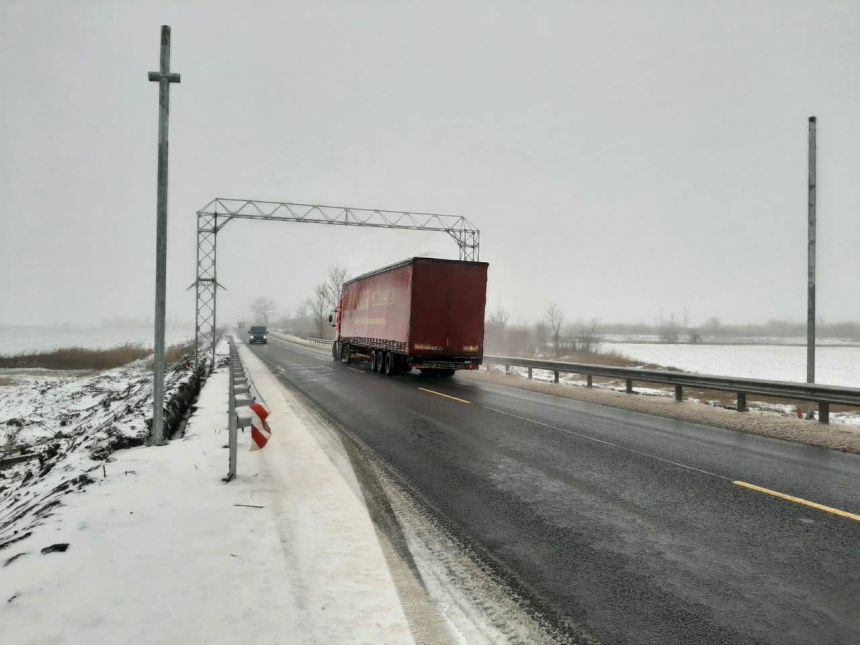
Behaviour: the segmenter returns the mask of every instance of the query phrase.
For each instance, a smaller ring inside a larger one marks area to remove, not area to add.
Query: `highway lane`
[[[481,544],[546,607],[581,626],[605,643],[860,643],[860,522],[733,484],[740,480],[847,512],[860,513],[860,460],[855,456],[472,381],[426,379],[417,375],[389,378],[333,362],[326,352],[277,341],[252,349],[339,425],[356,434],[467,535]]]

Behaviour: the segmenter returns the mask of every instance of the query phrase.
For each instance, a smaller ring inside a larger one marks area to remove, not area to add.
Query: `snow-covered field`
[[[708,344],[736,345],[740,344],[749,345],[782,345],[805,346],[806,338],[795,336],[761,336],[739,337],[715,337],[705,336],[704,342]],[[664,343],[659,335],[651,334],[607,334],[602,336],[607,343],[659,344]],[[834,338],[818,338],[818,345],[843,346],[849,346],[860,347],[860,342],[855,338]],[[679,335],[682,340],[686,341],[688,333],[680,330]]]
[[[688,371],[706,374],[802,382],[806,381],[806,348],[801,346],[743,345],[639,344],[606,342],[600,349],[617,351],[633,359]],[[816,382],[823,384],[860,387],[860,347],[817,347]]]
[[[93,472],[103,465],[113,449],[142,444],[148,438],[152,407],[152,374],[141,360],[127,366],[86,376],[59,375],[46,370],[3,370],[4,384],[0,385],[0,459],[29,454],[37,457],[0,470],[0,551],[25,538],[48,517],[67,493],[80,489],[93,480]],[[180,385],[192,376],[189,370],[178,368],[168,371],[165,381],[165,393],[168,400]]]
[[[151,348],[153,344],[154,330],[150,327],[112,328],[90,327],[44,327],[0,326],[0,355],[12,355],[34,351],[48,351],[62,347],[82,347],[90,349],[108,348],[128,343],[140,343]],[[168,327],[166,331],[166,342],[171,345],[194,337],[194,328]]]

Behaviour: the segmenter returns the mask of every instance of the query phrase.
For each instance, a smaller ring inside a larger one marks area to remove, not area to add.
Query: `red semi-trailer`
[[[339,305],[332,319],[337,332],[332,351],[333,358],[347,363],[360,358],[370,360],[372,370],[391,375],[417,367],[424,373],[451,376],[459,369],[477,369],[483,359],[484,321],[488,263],[426,258],[413,258],[361,276],[344,284]]]

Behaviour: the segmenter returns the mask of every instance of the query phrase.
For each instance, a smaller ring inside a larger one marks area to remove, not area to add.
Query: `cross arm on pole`
[[[180,73],[175,73],[149,72],[148,75],[149,80],[153,82],[158,82],[165,78],[169,82],[176,83],[180,83]]]

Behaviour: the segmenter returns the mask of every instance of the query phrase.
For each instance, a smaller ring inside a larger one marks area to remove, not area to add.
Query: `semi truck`
[[[476,370],[482,362],[488,263],[417,257],[360,276],[344,284],[338,305],[330,320],[336,331],[336,338],[332,346],[332,358],[347,364],[357,360],[369,360],[373,371],[393,376],[416,367],[424,374],[440,376],[453,376],[456,370]]]

